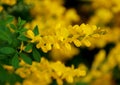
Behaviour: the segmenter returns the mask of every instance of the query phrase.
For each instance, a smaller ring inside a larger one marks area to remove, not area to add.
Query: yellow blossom
[[[95,57],[95,59],[92,66],[92,69],[97,69],[102,62],[104,61],[106,54],[104,50],[101,50]]]
[[[83,40],[82,42],[85,46],[89,47],[91,44],[89,40]]]
[[[23,42],[21,42],[20,51],[21,53],[25,48],[25,47]]]
[[[51,59],[56,60],[58,60],[65,61],[70,59],[74,57],[73,56],[77,55],[79,52],[79,50],[73,46],[71,44],[70,48],[72,49],[65,48],[67,47],[62,46],[58,49],[59,48],[54,48],[50,51],[49,56],[50,54]]]
[[[27,33],[26,33],[28,38],[33,39],[35,35],[34,34],[32,30],[28,30]]]
[[[27,84],[34,85],[32,84],[40,85],[38,84],[46,85],[50,84],[52,82],[52,78],[53,78],[57,81],[58,85],[63,85],[63,80],[66,80],[66,82],[71,83],[73,82],[75,77],[77,78],[78,77],[85,76],[85,72],[86,73],[84,70],[80,71],[82,70],[78,68],[74,69],[73,67],[68,67],[64,65],[65,64],[59,61],[54,62],[50,62],[48,61],[44,58],[42,58],[40,63],[35,62],[34,61],[32,65],[28,65],[23,62],[22,61],[21,67],[16,70],[16,73],[22,77],[22,78],[26,78],[25,79],[22,84],[23,85]]]
[[[0,6],[0,12],[4,9],[2,8],[4,7]]]
[[[76,12],[75,9],[71,9],[67,10],[67,11],[65,15],[65,17],[68,22],[71,21],[79,21],[80,19],[80,18],[77,14],[76,16]]]
[[[53,49],[53,47],[56,48],[60,48],[62,44],[65,48],[70,49],[71,49],[71,44],[73,43],[78,47],[80,47],[82,44],[86,46],[90,46],[91,44],[89,40],[89,38],[92,38],[92,34],[94,39],[94,34],[98,35],[97,36],[102,34],[100,34],[101,30],[100,29],[96,29],[98,28],[94,25],[89,25],[81,24],[80,26],[76,25],[72,27],[72,26],[65,27],[64,25],[58,24],[55,26],[56,27],[51,29],[49,28],[45,30],[42,30],[44,34],[41,33],[41,35],[35,36],[33,32],[31,31],[33,30],[28,30],[26,34],[27,37],[30,38],[32,43],[37,43],[36,46],[37,48],[41,48],[44,52],[47,52]],[[45,32],[48,31],[47,33]]]
[[[16,4],[17,1],[15,0],[0,0],[1,3],[4,4],[11,5],[11,6]]]
[[[78,47],[82,46],[81,45],[81,42],[78,40],[74,40],[73,43]]]
[[[113,14],[110,10],[103,8],[99,8],[101,9],[96,10],[95,13],[90,19],[88,23],[91,24],[105,24],[109,23],[112,19],[113,18]]]

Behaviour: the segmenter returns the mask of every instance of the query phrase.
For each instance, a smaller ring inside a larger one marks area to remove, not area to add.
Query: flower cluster
[[[119,52],[120,48],[120,44],[118,43],[110,52],[107,56],[105,50],[103,50],[99,51],[99,52],[95,57],[94,61],[93,61],[91,69],[88,75],[84,78],[83,78],[82,82],[89,82],[90,84],[90,81],[92,85],[99,84],[101,84],[100,82],[104,80],[105,79],[107,79],[107,81],[103,83],[102,83],[103,85],[110,84],[108,85],[113,85],[112,75],[112,71],[117,65],[120,69],[120,54]],[[94,78],[95,80],[95,81],[93,80]]]
[[[0,0],[0,4],[4,4],[9,5],[11,6],[16,4],[17,1],[15,0]]]
[[[118,0],[109,0],[111,1],[107,0],[99,0],[95,1],[97,0],[92,0],[93,2],[93,7],[97,8],[101,7],[111,9],[111,11],[116,13],[117,11],[117,14],[120,10],[120,6],[119,5],[120,1]]]
[[[16,73],[22,77],[23,78],[25,78],[25,80],[24,80],[22,85],[26,85],[27,84],[31,85],[35,84],[37,85],[41,84],[43,85],[47,85],[51,83],[52,83],[52,79],[55,79],[56,80],[58,85],[63,85],[63,80],[64,80],[69,83],[73,83],[74,82],[74,78],[77,77],[81,77],[86,75],[86,72],[85,71],[80,69],[81,68],[74,69],[74,66],[70,67],[66,67],[64,64],[59,61],[54,62],[50,62],[44,58],[42,58],[40,63],[34,62],[33,63],[31,66],[27,64],[22,61],[20,64],[21,64],[21,67],[20,68],[16,70]]]
[[[32,29],[37,25],[38,25],[39,29],[43,29],[54,28],[57,24],[61,24],[65,26],[67,26],[71,24],[73,23],[71,22],[77,22],[81,19],[80,18],[77,14],[75,9],[71,8],[72,9],[67,9],[64,7],[62,2],[64,1],[60,0],[39,0],[33,1],[29,0],[25,0],[24,2],[29,5],[33,5],[32,6],[30,10],[30,13],[31,15],[34,19],[30,22],[26,24],[26,27]]]
[[[34,36],[36,35],[31,31],[33,30],[28,30],[26,34],[27,37],[31,39],[30,43],[31,42],[33,43],[37,43],[36,46],[38,48],[40,48],[44,51],[42,52],[47,52],[53,48],[60,49],[62,45],[63,46],[67,48],[67,49],[71,49],[71,45],[73,42],[76,47],[80,47],[83,43],[86,46],[90,46],[89,38],[96,37],[98,37],[104,32],[106,31],[100,29],[93,25],[89,26],[91,25],[87,25],[83,24],[79,26],[78,25],[65,27],[60,25],[59,23],[57,26],[52,29],[48,29],[41,31],[43,32],[39,34],[41,35]]]

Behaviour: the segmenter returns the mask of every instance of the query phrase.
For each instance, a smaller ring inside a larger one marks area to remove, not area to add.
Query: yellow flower
[[[21,53],[25,48],[25,47],[23,42],[21,42],[20,51]]]
[[[2,8],[4,7],[0,6],[0,12],[4,9]]]
[[[1,0],[0,2],[3,4],[11,5],[11,6],[16,4],[17,1],[15,0]]]
[[[59,48],[53,48],[50,52],[49,54],[53,61],[54,60],[58,60],[63,61],[63,62],[72,58],[79,53],[79,50],[75,47],[72,45],[71,44],[70,49],[65,47],[63,44],[63,46],[61,45],[62,46],[58,49]]]
[[[71,67],[65,67],[65,65],[58,61],[55,63],[51,63],[51,68],[56,72],[59,77],[61,77],[61,79],[65,79],[68,83],[73,83],[74,79],[75,76],[80,77],[81,76],[85,76],[86,74],[86,72],[84,71],[79,70],[81,69],[75,69]]]
[[[34,39],[35,36],[32,30],[28,30],[26,34],[28,38],[33,39]]]
[[[36,43],[37,41],[36,47],[39,48],[40,48],[44,51],[42,52],[47,52],[53,49],[53,47],[56,48],[61,48],[62,45],[68,49],[70,50],[71,48],[71,44],[73,43],[76,45],[74,46],[80,47],[82,44],[86,46],[90,46],[91,44],[89,40],[89,38],[94,38],[96,33],[97,36],[102,35],[100,34],[101,30],[99,29],[97,29],[97,27],[93,25],[89,25],[81,24],[80,26],[76,25],[72,27],[72,26],[65,27],[64,25],[58,24],[55,28],[44,30],[42,30],[44,34],[39,35],[35,36],[33,32],[31,31],[33,30],[28,30],[26,34],[27,37],[30,38],[32,43]],[[46,32],[47,31],[49,32]]]
[[[103,50],[101,50],[95,57],[92,67],[93,70],[98,68],[100,64],[104,61],[106,56],[106,52]]]
[[[63,85],[63,80],[66,80],[66,82],[71,83],[75,82],[74,81],[74,78],[79,78],[77,77],[85,76],[86,71],[85,73],[85,71],[78,68],[74,69],[73,65],[72,67],[68,67],[64,65],[65,64],[59,61],[54,62],[50,62],[44,58],[41,58],[41,62],[40,63],[36,62],[32,62],[34,63],[32,65],[28,65],[22,62],[21,67],[16,70],[16,73],[22,77],[23,79],[24,77],[24,80],[22,84],[23,85],[28,84],[32,85],[34,84],[39,85],[39,84],[43,85],[47,85],[51,83],[52,82],[52,78],[56,80],[58,85]]]
[[[80,25],[80,29],[81,29],[84,31],[82,32],[86,34],[86,36],[93,34],[94,31],[98,29],[97,28],[95,25],[90,25],[86,24],[88,25],[82,24]]]
[[[73,43],[74,43],[76,47],[80,47],[81,46],[81,42],[80,41],[76,39],[76,40],[73,41]]]
[[[76,9],[71,9],[67,10],[67,11],[65,15],[65,19],[69,22],[70,21],[79,21],[80,19],[80,18],[77,14],[75,10]]]
[[[26,81],[28,80],[24,81],[23,85],[32,85],[34,84],[30,81]]]
[[[89,40],[82,40],[82,42],[85,46],[89,47],[91,44]]]
[[[58,76],[61,76],[66,69],[64,65],[65,64],[63,64],[59,61],[55,62],[57,63],[52,63],[50,64],[51,68],[55,71],[55,74],[56,72]]]
[[[99,24],[97,25],[101,24],[105,24],[109,23],[112,19],[113,18],[113,14],[110,10],[103,8],[101,8],[97,10],[96,9],[95,13],[90,19],[88,23],[91,24]]]

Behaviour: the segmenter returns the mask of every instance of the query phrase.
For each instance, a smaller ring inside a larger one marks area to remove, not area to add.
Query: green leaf
[[[18,24],[17,25],[20,29],[26,22],[26,21],[21,19],[19,16],[18,20]]]
[[[23,28],[21,29],[19,29],[20,34],[22,34],[22,33],[27,31],[29,29]]]
[[[0,54],[0,59],[4,59],[7,58],[6,55]]]
[[[3,72],[5,71],[2,65],[0,65],[0,71],[4,71]]]
[[[18,38],[19,40],[26,41],[31,40],[28,38],[24,35],[20,35]]]
[[[0,69],[0,81],[5,82],[6,81],[8,76],[7,77],[7,73],[6,70],[2,69],[3,70],[5,71],[1,71]],[[0,82],[0,84],[1,84],[1,83]],[[2,83],[2,85],[3,85],[3,84]],[[4,83],[4,85],[5,85],[5,84]]]
[[[9,77],[5,80],[10,83],[8,84],[10,85],[15,85],[16,82],[22,82],[22,78],[16,74],[14,73],[8,73],[7,77],[8,76]],[[0,84],[3,85],[7,85],[5,84]]]
[[[27,44],[24,50],[26,52],[27,52],[32,49],[33,45],[34,44],[31,43]]]
[[[5,82],[5,81],[7,78],[7,73],[5,69],[0,65],[0,84],[2,85],[4,84],[1,84],[1,80],[3,82]]]
[[[32,63],[32,59],[25,54],[23,53],[21,53],[20,56],[23,60],[25,62],[31,65]]]
[[[9,23],[11,22],[15,19],[13,18],[15,17],[8,15],[6,20],[8,24]]]
[[[0,48],[0,53],[5,54],[11,54],[15,53],[15,49],[11,47],[4,47]]]
[[[40,54],[35,47],[32,52],[33,58],[36,60],[34,61],[40,62],[41,55]]]
[[[22,20],[20,25],[22,26],[27,22],[25,20]]]
[[[14,30],[16,30],[17,29],[15,25],[14,24],[10,24],[10,27]]]
[[[18,68],[19,66],[19,61],[18,54],[15,54],[13,58],[12,59],[12,65],[14,68]]]
[[[21,41],[16,38],[16,36],[14,36],[13,39],[13,41],[11,45],[12,47],[17,48],[21,45]]]
[[[20,25],[21,21],[22,21],[20,17],[18,17],[18,25]]]
[[[6,41],[10,44],[12,41],[12,40],[8,34],[8,33],[3,30],[0,30],[0,40]]]
[[[38,26],[36,26],[33,31],[35,35],[35,36],[39,34]]]

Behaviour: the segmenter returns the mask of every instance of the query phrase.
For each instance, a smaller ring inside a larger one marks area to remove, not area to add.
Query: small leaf
[[[29,29],[23,28],[18,31],[21,33],[25,32]]]
[[[9,15],[10,16],[7,16],[6,22],[9,23],[13,21],[14,19],[14,17]]]
[[[3,72],[5,71],[2,65],[0,65],[0,71],[4,71]]]
[[[23,19],[20,24],[22,26],[26,23],[25,19],[24,21]]]
[[[15,54],[13,58],[12,59],[12,65],[14,68],[18,68],[19,66],[19,61],[18,54]]]
[[[20,56],[23,60],[25,62],[31,65],[32,63],[32,59],[25,54],[23,53],[21,53]]]
[[[38,26],[36,26],[33,31],[35,35],[35,36],[39,34]]]
[[[40,54],[37,50],[37,49],[34,48],[32,52],[33,58],[36,60],[34,61],[40,62],[41,55]]]
[[[28,38],[24,35],[20,35],[18,38],[19,40],[26,41],[31,40]]]
[[[20,29],[26,22],[26,21],[21,19],[19,16],[18,20],[18,24],[17,25]]]
[[[10,24],[10,27],[14,30],[16,30],[17,29],[15,25],[14,24]]]
[[[20,46],[21,42],[21,41],[16,38],[16,36],[14,36],[13,39],[13,41],[11,45],[12,45],[12,47],[16,48]]]
[[[21,19],[22,18],[18,17],[18,25],[20,25],[21,21]]]
[[[11,47],[4,47],[0,48],[0,53],[5,54],[11,54],[15,53],[15,49]]]
[[[24,50],[26,52],[27,52],[32,49],[33,45],[34,44],[31,43],[27,44]]]
[[[6,31],[5,33],[4,30],[0,30],[0,39],[6,41],[10,44],[12,41],[12,40]]]

